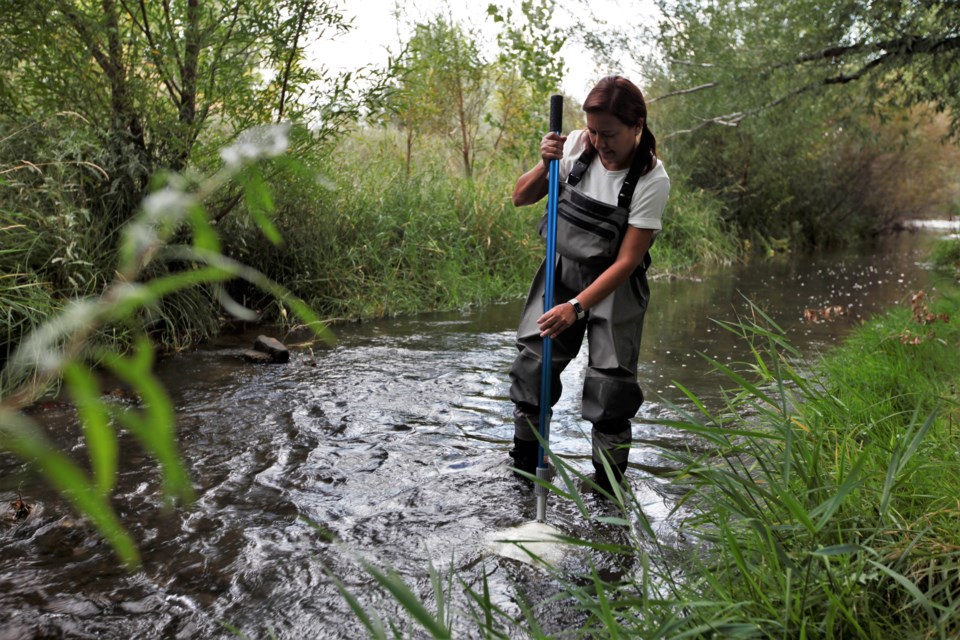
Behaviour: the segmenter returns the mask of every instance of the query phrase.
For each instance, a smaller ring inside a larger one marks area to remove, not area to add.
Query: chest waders
[[[648,252],[641,266],[619,287],[558,336],[549,341],[541,339],[536,321],[553,303],[545,297],[552,287],[556,301],[576,297],[614,262],[627,226],[630,205],[637,180],[651,159],[635,157],[619,193],[616,207],[590,198],[575,188],[597,154],[592,148],[579,157],[564,184],[559,185],[556,221],[556,256],[550,252],[536,274],[521,315],[516,344],[519,352],[510,370],[511,385],[510,396],[514,404],[514,449],[510,452],[515,467],[532,474],[544,463],[535,432],[542,432],[541,422],[562,394],[560,374],[579,351],[586,335],[590,351],[582,395],[582,418],[592,423],[593,463],[600,486],[608,486],[603,461],[605,457],[618,481],[627,468],[629,446],[632,440],[630,422],[644,400],[636,378],[643,321],[650,296],[645,272],[651,262]],[[540,233],[549,238],[549,210],[540,224]],[[548,374],[542,370],[542,361],[551,362]],[[544,406],[540,399],[549,397],[549,406]]]

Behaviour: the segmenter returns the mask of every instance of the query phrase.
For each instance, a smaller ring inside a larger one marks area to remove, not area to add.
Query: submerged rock
[[[256,364],[269,364],[274,362],[270,354],[259,351],[251,350],[241,350],[238,354],[244,361]]]
[[[260,334],[257,338],[254,344],[254,351],[265,353],[269,355],[271,363],[285,363],[289,361],[289,351],[286,346],[274,338]]]

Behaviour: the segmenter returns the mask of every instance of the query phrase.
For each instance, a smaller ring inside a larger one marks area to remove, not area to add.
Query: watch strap
[[[568,300],[568,303],[572,305],[575,311],[578,320],[582,319],[585,315],[585,311],[578,300],[575,298]]]

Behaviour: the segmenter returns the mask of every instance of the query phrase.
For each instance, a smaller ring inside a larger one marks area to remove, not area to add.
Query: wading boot
[[[509,453],[511,460],[511,466],[522,471],[535,475],[538,464],[537,454],[538,454],[539,445],[537,441],[532,441],[522,440],[514,437],[514,447]],[[520,478],[527,479],[522,476],[514,471],[514,475]]]
[[[595,471],[594,476],[594,481],[599,488],[612,495],[616,496],[611,483],[611,479],[603,465],[597,461],[593,461]],[[610,467],[614,480],[618,485],[622,485],[624,480],[626,470],[629,462],[625,461],[618,464],[611,464]],[[606,497],[603,493],[598,491],[597,496]]]

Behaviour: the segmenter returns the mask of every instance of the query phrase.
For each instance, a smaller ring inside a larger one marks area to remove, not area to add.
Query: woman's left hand
[[[555,306],[540,317],[537,321],[540,331],[540,336],[553,338],[577,322],[576,311],[572,305],[566,302]]]

